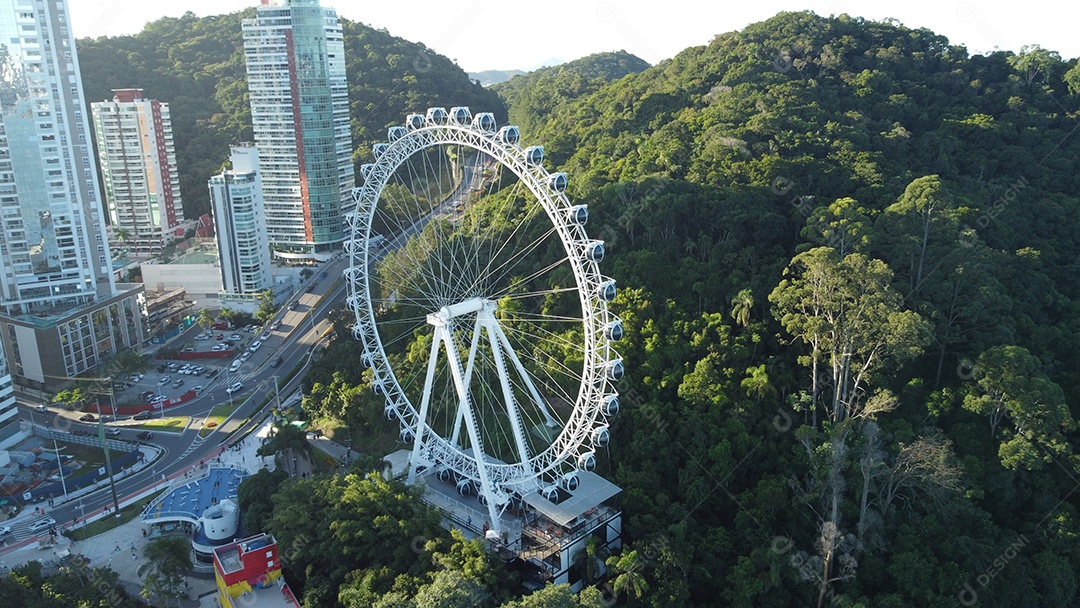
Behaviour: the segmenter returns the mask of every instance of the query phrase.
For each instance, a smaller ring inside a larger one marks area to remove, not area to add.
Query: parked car
[[[241,340],[242,336],[237,333],[233,333],[229,338],[229,339],[234,341]]]
[[[80,416],[79,420],[83,422],[92,422],[96,421],[96,417],[92,414],[87,413],[81,416]]]
[[[158,382],[158,386],[163,386],[167,384],[171,381],[171,376],[167,375],[162,377],[161,377]]]
[[[140,396],[142,400],[147,401],[154,397],[156,392],[152,391],[144,391]]]
[[[181,378],[176,380],[172,383],[173,388],[178,388],[184,384],[184,379]]]
[[[227,393],[231,395],[239,391],[243,388],[243,383],[238,381],[227,388]]]
[[[204,387],[203,385],[198,385],[190,389],[196,393],[198,393],[202,391]]]
[[[146,420],[150,418],[153,413],[149,410],[145,410],[137,413],[133,416],[133,420]]]
[[[215,344],[211,349],[211,351],[216,352],[218,352],[223,351],[227,349],[227,346],[223,344]]]
[[[149,431],[143,431],[137,434],[137,439],[145,441],[153,439],[153,433]]]

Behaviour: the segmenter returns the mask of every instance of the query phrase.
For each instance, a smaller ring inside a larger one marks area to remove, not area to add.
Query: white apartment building
[[[115,89],[113,100],[96,102],[91,105],[97,148],[112,231],[112,248],[127,248],[135,256],[144,257],[160,253],[167,243],[183,235],[183,208],[168,104],[143,97],[141,89]]]
[[[263,0],[254,19],[245,19],[242,25],[254,138],[260,157],[260,169],[266,213],[266,230],[276,256],[287,259],[327,259],[338,249],[345,235],[342,210],[352,203],[354,180],[344,48],[341,26],[335,10],[321,8],[317,0]]]
[[[210,178],[209,185],[217,236],[223,291],[231,295],[256,295],[272,287],[273,282],[270,252],[265,226],[266,221],[260,172],[259,149],[248,144],[231,147],[230,159],[232,168]]]

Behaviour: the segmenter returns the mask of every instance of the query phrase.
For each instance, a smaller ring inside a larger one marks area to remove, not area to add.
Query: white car
[[[12,529],[11,526],[10,526],[4,525],[6,526],[0,526],[0,536],[3,536],[10,533]]]
[[[243,383],[238,381],[233,384],[227,388],[227,393],[231,395],[239,391],[243,388]]]
[[[231,364],[229,368],[229,372],[236,372],[241,366],[244,360],[238,359]]]
[[[195,393],[199,393],[203,390],[204,386],[202,385],[198,385],[192,388],[192,389]]]
[[[215,344],[211,349],[211,351],[218,352],[226,350],[227,347],[223,344]]]
[[[258,351],[261,347],[262,343],[258,341],[254,341],[249,348],[249,351],[253,353]]]
[[[158,386],[163,386],[167,384],[171,381],[171,377],[167,375],[162,377],[161,377],[158,382]]]

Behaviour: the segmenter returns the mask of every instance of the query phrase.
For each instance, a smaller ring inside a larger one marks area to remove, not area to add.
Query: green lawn
[[[214,407],[204,421],[199,434],[207,435],[222,425],[227,418],[236,410],[243,401],[244,400],[236,400],[235,404],[225,403]]]
[[[121,509],[119,520],[113,512],[104,517],[85,526],[85,531],[82,525],[63,534],[80,542],[86,539],[105,532],[130,521],[140,515],[143,508],[161,493],[159,492],[142,499]]]
[[[174,416],[176,417],[156,418],[152,418],[145,421],[139,425],[132,425],[145,430],[176,433],[182,433],[189,424],[190,417],[186,416]]]

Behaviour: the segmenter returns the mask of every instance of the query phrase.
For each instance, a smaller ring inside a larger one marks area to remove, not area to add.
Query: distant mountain
[[[516,76],[526,74],[524,70],[485,70],[478,72],[470,72],[469,77],[475,81],[478,81],[480,85],[486,87],[506,81]]]
[[[506,82],[496,84],[491,87],[505,100],[510,110],[510,121],[522,128],[526,134],[537,131],[545,117],[554,107],[595,91],[607,84],[629,74],[638,73],[651,67],[647,62],[625,51],[594,54],[566,63],[550,67],[540,68],[522,75],[515,76]]]
[[[77,49],[88,103],[112,98],[111,88],[143,87],[147,96],[169,103],[186,217],[194,219],[209,210],[207,181],[226,161],[230,144],[252,139],[240,20],[254,16],[254,8],[234,13],[200,18],[190,12],[179,18],[163,18],[150,23],[137,35],[77,40]],[[348,77],[355,162],[369,160],[371,143],[385,138],[387,126],[401,123],[408,112],[423,111],[429,106],[469,105],[476,111],[492,111],[500,121],[506,119],[505,105],[497,94],[473,83],[465,72],[450,60],[424,46],[342,18]]]

